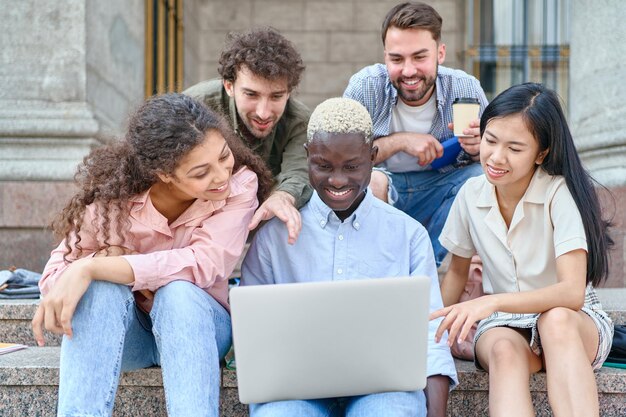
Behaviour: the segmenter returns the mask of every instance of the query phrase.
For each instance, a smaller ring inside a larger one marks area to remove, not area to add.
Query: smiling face
[[[309,179],[311,184],[325,204],[333,210],[342,221],[353,213],[365,196],[365,191],[370,182],[371,172],[378,149],[365,141],[363,134],[357,133],[324,133],[320,132],[315,135],[314,139],[305,145],[307,151],[309,170]]]
[[[196,199],[218,201],[226,199],[230,193],[230,184],[234,163],[234,157],[223,136],[217,130],[211,130],[206,135],[204,141],[191,150],[182,160],[172,175],[160,175],[160,179],[168,185],[168,190],[174,198],[180,201],[188,201]]]
[[[288,79],[269,80],[254,74],[246,67],[242,66],[233,82],[224,80],[224,86],[228,95],[234,98],[239,118],[244,125],[250,135],[258,139],[263,139],[269,135],[284,112],[289,96]]]
[[[487,123],[480,146],[480,160],[487,179],[502,193],[521,197],[525,192],[538,165],[542,163],[549,150],[540,151],[538,142],[526,125],[520,114],[514,114],[504,117],[492,119]]]
[[[438,65],[443,63],[445,58],[445,45],[436,42],[429,31],[421,29],[401,29],[394,27],[390,27],[387,32],[385,40],[385,62],[392,85],[397,89],[399,96],[404,103],[410,106],[422,105],[428,101],[434,91],[437,73]]]

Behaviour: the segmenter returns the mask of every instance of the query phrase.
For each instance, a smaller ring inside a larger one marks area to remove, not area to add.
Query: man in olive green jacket
[[[312,192],[308,179],[306,155],[304,148],[307,127],[310,111],[304,104],[289,96],[299,83],[304,67],[301,57],[291,42],[271,28],[261,28],[242,33],[230,33],[227,44],[220,57],[218,72],[222,78],[202,82],[187,89],[184,93],[201,101],[214,110],[224,115],[243,142],[264,159],[275,176],[276,186],[266,201],[261,204],[252,218],[249,228],[254,229],[262,221],[276,216],[287,224],[288,243],[294,243],[301,228],[301,221],[298,209],[308,201]]]

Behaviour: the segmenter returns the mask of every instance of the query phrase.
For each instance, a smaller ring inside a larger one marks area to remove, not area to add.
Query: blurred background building
[[[45,0],[0,0],[1,36],[0,53],[0,270],[13,265],[41,271],[55,240],[45,226],[73,192],[72,178],[76,165],[93,146],[112,140],[123,131],[128,112],[147,96],[157,92],[181,90],[201,80],[217,76],[217,61],[227,32],[265,25],[275,27],[298,46],[307,67],[303,81],[295,94],[312,108],[326,98],[341,95],[351,75],[364,66],[383,61],[380,26],[385,13],[399,1],[385,0],[108,0],[67,0],[60,2]],[[626,287],[625,252],[626,199],[626,68],[622,60],[626,53],[626,3],[618,0],[426,0],[444,17],[442,40],[447,46],[446,65],[463,69],[479,78],[490,99],[512,84],[528,81],[541,82],[558,91],[563,100],[579,151],[595,178],[610,189],[613,195],[604,198],[607,215],[613,218],[616,246],[612,256],[612,274],[607,286]]]

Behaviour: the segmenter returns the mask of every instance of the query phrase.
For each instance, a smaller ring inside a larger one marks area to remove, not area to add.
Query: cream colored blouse
[[[497,293],[527,291],[544,287],[556,283],[556,257],[577,249],[587,250],[587,242],[581,216],[562,176],[553,176],[538,167],[526,192],[516,207],[509,229],[500,213],[494,186],[488,182],[485,175],[469,179],[459,192],[454,202],[440,237],[441,244],[455,255],[466,258],[478,253],[483,263],[483,285],[486,293]]]

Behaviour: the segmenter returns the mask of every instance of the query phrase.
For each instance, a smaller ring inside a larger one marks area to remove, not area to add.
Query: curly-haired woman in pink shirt
[[[111,415],[120,371],[161,365],[168,415],[217,416],[219,403],[219,362],[231,344],[231,332],[227,300],[228,280],[243,250],[248,233],[247,226],[259,202],[270,190],[273,178],[264,163],[239,141],[220,117],[198,102],[182,94],[168,94],[148,99],[132,117],[124,140],[94,150],[85,158],[76,175],[79,190],[55,221],[54,229],[63,239],[47,263],[40,285],[44,296],[33,320],[34,335],[39,345],[43,345],[43,328],[64,335],[61,351],[58,415]]]

